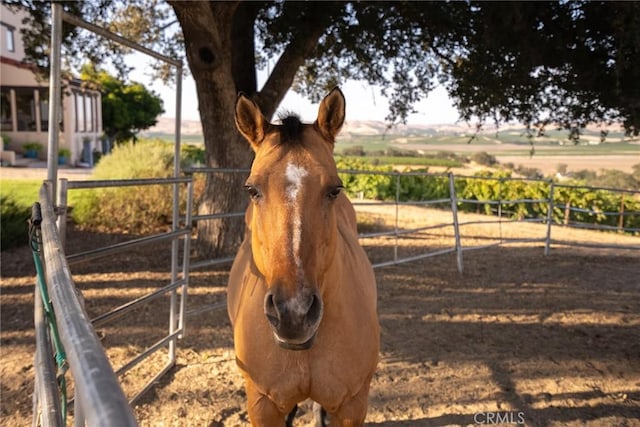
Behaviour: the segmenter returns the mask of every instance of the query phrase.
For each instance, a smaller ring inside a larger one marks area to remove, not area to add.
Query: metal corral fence
[[[35,293],[35,309],[34,318],[36,337],[34,410],[34,426],[39,422],[45,426],[62,426],[66,425],[66,390],[66,385],[61,383],[62,394],[57,381],[64,381],[64,370],[68,367],[74,380],[75,396],[74,403],[75,425],[108,426],[135,426],[136,422],[128,402],[113,371],[100,341],[84,309],[84,303],[74,284],[56,225],[57,216],[54,211],[50,193],[53,186],[49,183],[41,188],[37,207],[32,216],[32,227],[38,230],[33,237],[42,244],[37,257],[38,282]],[[55,350],[58,372],[52,360],[53,351],[52,342],[56,343]],[[55,321],[49,317],[55,312]]]
[[[135,425],[130,406],[175,365],[177,341],[185,332],[185,314],[190,265],[191,218],[193,194],[192,180],[188,178],[167,178],[161,179],[106,180],[102,181],[76,181],[60,180],[60,203],[55,214],[49,193],[51,186],[43,186],[39,197],[42,214],[42,244],[46,277],[44,289],[48,291],[56,317],[53,322],[42,315],[43,299],[36,291],[35,309],[36,317],[36,386],[35,399],[39,401],[34,411],[35,418],[42,413],[42,425],[58,425],[63,420],[61,406],[67,405],[63,389],[61,399],[50,355],[55,353],[58,359],[64,351],[75,384],[74,413],[75,425],[105,425],[120,426]],[[177,198],[173,204],[173,219],[171,231],[138,238],[104,247],[67,255],[64,251],[64,236],[66,232],[68,191],[75,189],[92,189],[122,187],[144,187],[152,185],[186,186],[186,205],[184,221],[180,220]],[[71,276],[69,265],[96,259],[134,248],[154,244],[163,241],[171,241],[171,277],[169,282],[146,294],[90,319],[85,310]],[[166,295],[169,295],[168,328],[166,335],[126,362],[114,372],[94,329],[105,324]],[[165,365],[128,401],[116,379],[163,349],[167,352]],[[62,350],[53,351],[46,324],[59,331],[62,341]],[[180,240],[182,240],[182,260],[180,261]]]
[[[90,181],[69,181],[65,179],[60,179],[60,216],[59,227],[61,235],[65,234],[68,191],[72,189],[90,189],[124,187],[144,187],[154,185],[171,185],[175,188],[181,185],[186,185],[186,214],[184,222],[180,221],[178,197],[174,199],[171,231],[142,237],[100,248],[68,255],[67,259],[70,265],[103,257],[134,248],[153,244],[164,241],[171,241],[171,273],[170,282],[147,294],[100,315],[90,320],[94,327],[101,326],[165,295],[170,295],[170,303],[168,317],[169,328],[166,336],[154,343],[116,371],[116,375],[123,375],[151,355],[164,348],[168,349],[166,365],[139,391],[131,399],[132,404],[175,364],[176,356],[176,340],[184,334],[185,326],[185,311],[190,268],[191,220],[193,189],[192,179],[186,178],[165,178],[163,179],[141,179]],[[180,262],[179,245],[183,239],[182,262]]]
[[[581,206],[569,200],[562,202],[556,197],[559,189],[578,189],[586,191],[606,191],[621,195],[621,199],[640,199],[640,191],[602,187],[566,185],[549,180],[522,178],[455,175],[451,173],[432,173],[419,171],[413,172],[341,170],[340,175],[358,175],[385,176],[395,181],[395,196],[392,200],[380,201],[353,198],[353,203],[357,211],[366,211],[368,207],[388,207],[387,216],[392,213],[394,226],[390,229],[362,232],[360,236],[364,245],[368,239],[388,238],[393,240],[391,257],[373,260],[374,268],[403,263],[455,252],[459,271],[463,273],[463,252],[506,244],[523,243],[541,243],[544,247],[544,252],[547,256],[553,245],[627,249],[640,249],[640,244],[634,245],[591,243],[554,239],[552,230],[556,227],[566,227],[640,234],[640,227],[625,227],[623,219],[629,217],[640,218],[640,210],[624,210],[624,202],[618,211],[603,211],[595,206]],[[442,230],[452,238],[449,246],[433,248],[417,254],[403,255],[399,252],[398,238],[427,232]],[[403,179],[431,177],[438,180],[440,184],[446,187],[446,197],[426,198],[419,200],[402,200]],[[428,207],[451,212],[451,221],[436,223],[427,220],[429,213],[425,210],[422,224],[418,221],[407,227],[399,221],[404,207]],[[476,194],[471,198],[459,189],[461,182],[475,182],[492,182],[498,190],[488,195]],[[508,227],[512,229],[520,224],[545,224],[538,237],[526,237],[505,233]],[[536,185],[539,191],[536,197],[523,198],[512,193],[510,197],[504,189],[510,183],[518,183],[523,186]],[[616,218],[619,223],[615,226],[584,222],[572,217],[571,212],[579,212],[586,215]],[[187,175],[200,174],[228,173],[248,175],[249,169],[192,168],[184,170]],[[472,226],[496,226],[499,238],[490,238],[486,236],[471,236],[464,231]],[[220,219],[241,216],[244,212],[220,213],[192,216],[194,223],[201,220]],[[202,260],[192,263],[192,269],[229,262],[234,258],[230,256],[214,260]],[[471,206],[477,206],[476,212],[485,214],[468,219],[459,215],[460,208]],[[559,222],[554,212],[564,212]],[[489,243],[481,243],[483,240],[494,240]],[[514,207],[521,213],[513,212]]]
[[[41,229],[38,214],[32,224],[41,234],[41,243],[33,246],[36,265],[44,264],[46,279],[39,279],[35,299],[36,349],[34,404],[34,425],[39,422],[47,426],[65,425],[67,401],[63,383],[59,389],[56,381],[64,382],[64,371],[68,364],[75,384],[74,413],[74,425],[119,426],[136,425],[133,413],[116,377],[128,371],[159,350],[167,347],[168,355],[166,365],[130,401],[134,401],[175,364],[176,341],[184,332],[184,314],[188,283],[192,188],[190,179],[180,178],[181,102],[183,65],[181,61],[161,54],[65,12],[62,4],[53,2],[52,17],[49,89],[48,184],[40,193]],[[92,32],[163,62],[176,70],[176,93],[174,163],[174,178],[166,180],[90,181],[81,183],[61,181],[60,202],[57,201],[57,157],[61,110],[61,46],[63,21]],[[65,257],[64,248],[67,190],[75,188],[92,188],[116,186],[142,186],[156,184],[173,185],[172,232],[142,238]],[[67,264],[101,257],[133,247],[171,240],[171,282],[150,293],[90,320],[81,303]],[[168,334],[114,372],[96,335],[94,328],[129,312],[166,294],[170,294],[169,327]],[[178,199],[180,185],[187,185],[188,196],[186,222],[183,226],[179,225]],[[55,350],[59,371],[57,376],[51,358],[53,351],[51,334],[61,336]],[[178,259],[180,237],[184,239],[184,258],[180,267]],[[57,230],[56,221],[58,213],[60,217]]]
[[[60,325],[61,335],[78,334],[76,338],[67,338],[64,347],[69,346],[69,364],[76,383],[87,382],[87,388],[105,389],[101,375],[111,384],[117,375],[122,375],[160,349],[168,348],[167,363],[130,401],[134,401],[175,364],[177,340],[185,332],[186,301],[190,271],[197,268],[227,264],[233,260],[233,254],[216,259],[194,261],[190,256],[190,242],[192,225],[204,220],[220,220],[244,215],[244,212],[218,212],[205,215],[193,215],[193,174],[249,174],[249,169],[196,168],[183,170],[187,177],[178,178],[94,181],[74,181],[60,180],[59,235],[55,226],[56,214],[47,191],[41,191],[41,203],[43,207],[43,241],[48,288],[53,289],[66,289],[67,299],[60,299],[55,290],[51,298],[56,312],[68,314],[77,312],[76,317]],[[598,226],[573,220],[569,212],[593,213],[593,215],[620,217],[639,216],[639,211],[607,212],[575,204],[554,202],[554,191],[558,188],[577,188],[548,181],[429,173],[425,172],[408,172],[338,171],[346,175],[382,175],[395,182],[395,197],[387,201],[360,200],[356,197],[353,201],[358,213],[373,208],[385,208],[384,215],[392,218],[393,226],[361,233],[360,239],[366,247],[368,239],[389,239],[392,255],[386,258],[373,260],[374,268],[403,263],[455,252],[459,271],[463,272],[463,252],[493,246],[521,242],[540,242],[548,253],[553,244],[586,246],[584,243],[552,239],[552,231],[555,226],[624,231],[628,233],[639,233],[639,228],[616,226]],[[179,197],[174,197],[173,222],[171,231],[66,256],[62,250],[65,231],[67,192],[76,189],[141,186],[172,185],[177,196],[179,186],[186,186],[186,206],[184,217],[179,215]],[[135,247],[171,240],[171,281],[154,291],[89,320],[80,303],[69,296],[77,294],[67,265],[99,258]],[[165,336],[113,373],[93,329],[167,294],[170,295],[169,330]],[[42,415],[57,413],[52,390],[56,385],[51,359],[46,357],[52,351],[41,314],[40,296],[36,295],[36,333],[38,341],[36,390],[43,408]],[[116,382],[117,391],[109,392],[115,399],[108,398],[96,404],[94,391],[76,386],[75,417],[82,423],[85,418],[92,426],[94,417],[102,422],[112,419],[101,414],[113,405],[121,405],[123,394]],[[426,197],[422,200],[403,200],[403,179],[434,178],[445,188],[446,197]],[[400,239],[417,234],[443,233],[450,237],[450,243],[435,248],[424,244],[420,253],[401,254]],[[458,185],[463,180],[493,181],[499,190],[490,197],[461,197]],[[510,181],[536,185],[545,190],[540,198],[509,198],[503,196],[502,187]],[[502,234],[502,226],[538,223],[545,225],[538,237],[523,237]],[[98,378],[92,376],[86,366],[77,369],[75,358],[86,348],[92,348],[91,353],[100,356],[102,365],[95,365],[95,372],[100,372]],[[487,236],[471,236],[467,228],[478,226],[496,226],[500,229],[499,237],[490,243],[482,242]],[[636,198],[640,196],[640,191],[596,188],[583,186],[586,191],[605,190]],[[408,225],[401,221],[402,211],[417,208],[420,215],[411,214],[413,221]],[[463,206],[467,211],[469,206],[477,206],[476,211],[487,215],[462,216],[457,212]],[[640,249],[640,245],[610,245],[588,244],[594,247]],[[450,221],[442,222],[442,215],[431,215],[432,208],[451,213]],[[538,212],[531,216],[522,215],[513,217],[513,206],[520,206],[520,210]],[[223,308],[225,303],[195,308],[197,312]],[[554,220],[553,211],[567,212],[561,221]],[[99,347],[77,346],[82,340],[89,340]],[[180,238],[183,244],[181,257],[179,249]],[[128,425],[115,420],[115,425]],[[532,210],[521,206],[536,206]],[[109,407],[102,410],[103,403]]]

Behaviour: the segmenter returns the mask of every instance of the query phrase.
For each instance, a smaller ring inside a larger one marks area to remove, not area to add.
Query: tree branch
[[[255,55],[255,35],[254,24],[258,13],[263,4],[262,2],[251,1],[241,3],[234,14],[231,38],[233,44],[232,55],[232,73],[237,91],[249,94],[254,94],[257,90],[257,85]]]
[[[310,56],[317,45],[319,40],[329,26],[336,13],[341,9],[342,5],[338,2],[310,2],[308,7],[306,15],[296,22],[295,33],[277,62],[269,77],[258,94],[256,99],[266,117],[270,118],[275,112],[280,103],[293,83],[296,74],[299,69]]]

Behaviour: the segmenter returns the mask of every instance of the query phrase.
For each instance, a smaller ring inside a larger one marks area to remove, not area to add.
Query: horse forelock
[[[281,124],[278,128],[280,135],[280,139],[282,143],[297,143],[301,142],[304,125],[298,115],[290,112],[287,112],[279,116]]]

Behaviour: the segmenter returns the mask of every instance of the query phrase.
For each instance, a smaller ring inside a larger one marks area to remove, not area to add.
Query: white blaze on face
[[[298,202],[298,195],[301,188],[303,179],[308,175],[308,171],[304,168],[296,165],[292,163],[288,163],[285,174],[288,184],[286,190],[286,197],[292,220],[291,227],[292,225],[292,251],[299,274],[302,274],[302,263],[300,255],[301,235],[301,214]]]

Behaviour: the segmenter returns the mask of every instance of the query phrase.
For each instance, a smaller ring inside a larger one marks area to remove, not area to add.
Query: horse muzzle
[[[314,292],[303,290],[287,298],[280,292],[267,292],[264,302],[264,309],[265,315],[273,331],[276,342],[280,347],[290,350],[305,350],[312,347],[323,315],[323,304],[321,296]]]

